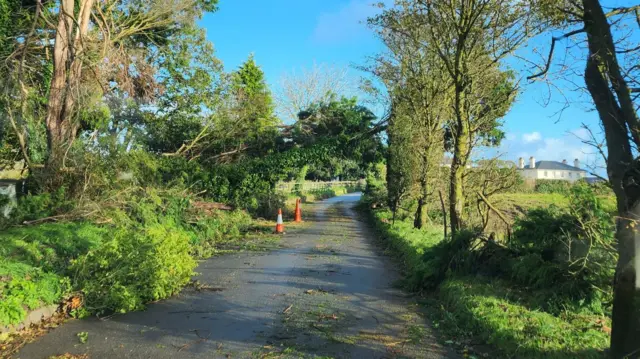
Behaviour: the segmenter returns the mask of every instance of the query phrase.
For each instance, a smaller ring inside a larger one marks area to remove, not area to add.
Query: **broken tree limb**
[[[479,190],[477,193],[479,197],[488,207],[491,210],[504,222],[507,227],[507,231],[508,239],[509,241],[511,238],[511,225],[502,212],[499,210],[492,204],[489,201]]]

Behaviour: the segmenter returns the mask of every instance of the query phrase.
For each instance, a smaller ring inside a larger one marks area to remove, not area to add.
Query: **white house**
[[[525,162],[523,158],[519,158],[518,168],[523,178],[528,179],[538,179],[563,180],[573,182],[587,177],[587,171],[580,168],[580,163],[578,159],[574,159],[574,166],[569,165],[565,159],[561,162],[551,161],[540,161],[536,162],[534,157],[530,157],[530,161],[529,165],[525,166]]]

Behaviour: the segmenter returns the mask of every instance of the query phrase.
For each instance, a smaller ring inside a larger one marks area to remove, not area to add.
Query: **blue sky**
[[[205,16],[200,24],[207,29],[208,39],[215,45],[217,55],[223,62],[227,71],[235,70],[252,52],[263,70],[270,85],[275,88],[283,74],[305,67],[309,69],[314,63],[341,66],[363,65],[369,57],[385,49],[362,22],[379,10],[370,5],[375,0],[246,0],[242,1],[220,0],[219,11]],[[528,84],[524,80],[523,90],[516,103],[505,119],[504,129],[507,134],[507,139],[498,151],[506,159],[515,160],[519,157],[535,156],[539,160],[558,160],[579,158],[582,162],[593,163],[597,157],[589,147],[582,144],[576,136],[584,137],[586,133],[580,129],[581,122],[598,128],[597,115],[590,109],[589,98],[572,91],[569,81],[561,84],[562,94],[555,90],[551,90],[551,104],[545,104],[549,98],[550,88],[544,84]],[[549,35],[536,40],[522,53],[531,57],[539,47],[541,53],[546,54]],[[558,62],[565,61],[581,71],[583,64],[580,59],[560,58]],[[509,64],[516,68],[523,68],[524,62],[512,58]],[[557,114],[564,106],[565,96],[573,103],[560,114]],[[363,74],[351,68],[350,75],[356,78]],[[576,77],[575,82],[582,85],[581,79]]]

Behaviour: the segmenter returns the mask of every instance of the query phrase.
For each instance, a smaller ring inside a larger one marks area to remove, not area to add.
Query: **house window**
[[[544,171],[544,177],[548,177],[548,172],[546,171]]]
[[[565,177],[565,173],[563,172],[561,172],[561,177],[564,178]]]
[[[570,178],[574,177],[572,176],[572,172],[569,172],[569,178]]]

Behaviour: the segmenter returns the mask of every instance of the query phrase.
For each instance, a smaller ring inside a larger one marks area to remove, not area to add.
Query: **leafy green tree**
[[[247,149],[251,155],[261,155],[272,150],[275,145],[275,139],[277,135],[278,127],[281,123],[274,113],[274,103],[269,89],[266,83],[264,73],[256,63],[253,54],[231,76],[231,92],[234,101],[232,110],[235,115],[229,120],[234,121],[236,137],[232,138],[229,145],[240,150]]]
[[[416,172],[412,177],[416,183],[410,186],[411,192],[407,197],[417,198],[417,206],[414,218],[414,228],[421,228],[425,224],[428,198],[432,196],[439,178],[439,169],[444,153],[443,141],[445,125],[450,115],[450,87],[443,64],[433,52],[425,49],[424,36],[419,27],[402,28],[408,14],[391,10],[369,20],[386,47],[388,51],[375,58],[375,65],[372,71],[384,84],[393,104],[393,112],[396,117],[390,124],[390,130],[394,132],[401,131],[397,127],[408,127],[408,133],[404,136],[394,135],[393,146],[405,147],[402,151],[393,150],[393,158],[389,166],[411,163],[411,167],[405,170]],[[392,173],[404,171],[400,169],[391,169]],[[389,187],[393,192],[397,190],[393,184]],[[408,157],[402,162],[397,156]],[[402,140],[410,143],[398,143]],[[388,181],[396,181],[393,177]]]
[[[11,22],[21,25],[13,29],[12,36],[3,37],[4,45],[0,57],[7,73],[2,100],[9,122],[25,158],[29,162],[29,143],[33,138],[31,129],[45,128],[47,137],[46,170],[43,174],[51,180],[50,187],[60,186],[58,178],[75,140],[86,130],[95,125],[104,123],[105,108],[104,97],[112,92],[132,98],[136,101],[150,103],[161,93],[153,55],[169,44],[168,39],[191,27],[203,12],[215,10],[216,0],[171,1],[115,0],[100,1],[92,0],[63,0],[58,2],[48,1],[23,1],[11,14]],[[2,7],[10,2],[3,1]],[[3,50],[14,48],[9,52]]]
[[[196,26],[192,26],[168,38],[168,45],[158,49],[153,53],[154,63],[160,70],[157,76],[159,85],[164,89],[154,103],[156,105],[144,111],[144,126],[147,132],[145,139],[146,145],[151,151],[159,153],[174,153],[188,146],[205,130],[210,131],[216,120],[215,114],[221,102],[220,89],[223,81],[222,64],[215,56],[213,46],[206,38],[205,30]],[[190,150],[192,156],[204,150],[199,147]],[[206,144],[211,144],[210,138]]]
[[[368,108],[357,104],[357,98],[342,98],[338,100],[332,97],[330,101],[313,104],[311,107],[299,113],[299,119],[290,130],[288,146],[299,146],[307,148],[315,146],[324,146],[332,149],[338,157],[325,163],[321,168],[311,169],[310,174],[317,170],[323,179],[329,179],[342,175],[363,177],[366,168],[380,160],[382,153],[382,140],[375,132],[377,118]]]
[[[474,148],[480,144],[496,145],[504,135],[498,128],[501,118],[511,106],[516,93],[510,72],[504,70],[502,60],[520,45],[530,35],[526,26],[528,8],[524,3],[498,0],[433,1],[405,0],[398,2],[399,6],[386,12],[392,16],[400,12],[402,21],[397,21],[394,36],[407,36],[418,45],[420,50],[432,52],[441,63],[451,92],[451,117],[447,124],[446,144],[453,155],[450,171],[449,214],[452,235],[460,230],[463,224],[463,212],[466,204],[464,186],[468,163]]]

